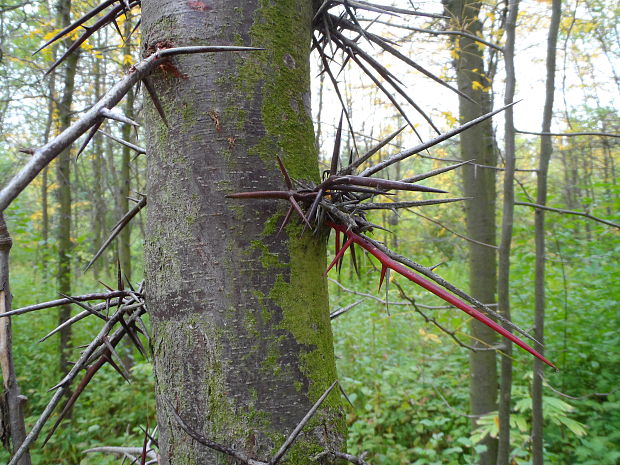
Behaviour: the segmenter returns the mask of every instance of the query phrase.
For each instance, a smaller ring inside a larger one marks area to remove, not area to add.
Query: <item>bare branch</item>
[[[442,223],[434,219],[424,215],[420,213],[410,209],[408,211],[420,217],[437,225],[447,231],[451,233],[460,238],[475,244],[495,249],[498,249],[498,246],[481,242],[459,233],[448,227]]]
[[[620,224],[614,223],[610,221],[599,218],[584,212],[555,208],[527,202],[515,202],[515,205],[526,206],[538,209],[555,212],[557,213],[581,216],[603,224],[617,228],[620,228]]]
[[[603,137],[620,138],[620,133],[593,132],[574,132],[564,133],[542,132],[524,131],[515,129],[515,132],[522,134],[527,134],[531,135],[544,136],[570,137],[581,136],[592,136]]]
[[[504,52],[503,47],[483,39],[473,34],[461,31],[445,30],[435,30],[419,28],[397,24],[379,20],[372,20],[360,18],[359,21],[369,21],[394,27],[407,30],[434,35],[449,35],[465,37],[477,42],[481,43],[502,53]]]
[[[193,47],[183,47],[159,50],[134,66],[127,75],[113,86],[100,100],[67,129],[42,147],[35,150],[33,155],[19,173],[10,180],[0,193],[0,211],[4,211],[7,207],[19,194],[54,158],[99,121],[101,117],[100,112],[102,108],[110,109],[118,103],[133,85],[148,75],[163,58],[180,54],[188,54],[214,52],[241,51],[253,51],[261,49],[250,47],[222,46],[197,46]]]
[[[125,297],[131,294],[127,291],[112,291],[114,292],[86,294],[78,296],[74,296],[55,300],[20,308],[0,315],[0,317],[4,317],[22,314],[44,309],[70,304],[76,301],[81,302],[85,302],[93,300],[108,300],[119,297]]]

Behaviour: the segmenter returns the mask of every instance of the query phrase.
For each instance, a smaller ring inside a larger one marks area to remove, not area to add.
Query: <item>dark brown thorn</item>
[[[164,123],[166,127],[169,127],[163,108],[162,104],[157,95],[154,87],[149,78],[145,76],[141,81],[145,88],[159,115]]]
[[[429,172],[413,176],[402,180],[404,182],[416,182],[453,170],[462,166],[466,164],[469,164],[473,162],[473,160],[469,160],[442,168],[430,171]]]
[[[378,178],[373,178],[361,176],[348,175],[346,176],[336,177],[323,183],[324,187],[328,187],[337,186],[341,184],[350,185],[358,185],[377,188],[379,189],[413,191],[439,193],[447,193],[447,191],[442,190],[425,186],[398,181],[394,181]]]
[[[77,155],[76,156],[76,161],[84,150],[85,150],[90,141],[91,141],[97,132],[99,128],[102,124],[103,120],[101,119],[93,125],[88,134],[86,138],[78,151]]]
[[[312,226],[306,217],[303,211],[293,196],[289,196],[289,200],[291,204],[295,210],[300,216],[307,226],[312,230]]]
[[[129,326],[122,316],[119,319],[119,321],[134,344],[142,356],[146,359],[148,358],[146,351],[142,343],[133,328],[134,325]]]
[[[116,2],[116,0],[108,0],[94,8],[88,12],[83,16],[56,34],[49,40],[35,51],[33,55],[37,54],[41,50],[68,33],[77,28],[94,16],[109,6]]]
[[[346,192],[366,194],[391,196],[396,194],[375,189],[367,188],[356,186],[338,185],[338,186],[331,188],[330,191],[341,192]]]
[[[342,127],[343,119],[343,113],[341,110],[341,114],[334,143],[334,147],[331,161],[330,170],[329,172],[330,176],[334,176],[338,171],[339,160],[341,144]]]
[[[308,213],[308,219],[311,223],[317,211],[318,207],[318,206],[322,198],[324,193],[324,189],[319,189],[315,198]]]
[[[394,139],[398,135],[408,126],[404,124],[402,127],[390,134],[367,152],[362,156],[356,160],[352,162],[345,168],[343,168],[339,174],[340,175],[352,174],[353,170],[357,168]]]
[[[293,185],[290,177],[287,170],[286,169],[282,160],[278,154],[276,157],[277,159],[279,168],[284,178],[285,182],[286,185],[289,190],[293,190]]]
[[[402,208],[408,208],[441,204],[473,199],[470,197],[463,197],[465,198],[436,199],[417,201],[390,202],[380,203],[366,203],[355,205],[356,210],[371,210],[375,209],[386,210],[394,210]],[[349,206],[345,206],[346,209]]]
[[[103,253],[111,243],[122,230],[139,212],[147,203],[146,197],[142,197],[139,203],[137,204],[122,217],[119,221],[110,235],[102,245],[93,258],[88,264],[84,270],[85,273],[93,264]]]
[[[117,254],[117,290],[124,290],[124,283],[122,278],[122,274],[120,260],[120,258]]]
[[[276,235],[277,238],[288,223],[294,209],[292,205],[291,205],[288,210]]]
[[[353,242],[350,247],[350,254],[353,266],[355,271],[358,278],[361,278],[360,270],[358,266],[357,258],[355,250],[355,243]]]
[[[394,15],[401,14],[419,16],[428,17],[438,19],[451,19],[447,16],[438,14],[420,12],[416,10],[411,10],[399,8],[391,6],[375,4],[359,0],[348,0],[351,5],[357,8],[374,12]],[[342,0],[337,1],[342,2]]]
[[[131,384],[131,382],[128,376],[120,366],[114,361],[112,357],[106,354],[102,355],[106,361],[116,372],[120,374],[123,379],[129,384]]]
[[[107,317],[91,307],[88,303],[82,302],[78,300],[73,297],[59,292],[59,295],[71,301],[71,303],[75,304],[79,306],[91,314],[105,321],[109,321]]]
[[[73,406],[79,397],[98,370],[102,367],[105,361],[102,357],[94,363],[94,364],[87,368],[86,373],[78,386],[66,403],[58,418],[48,433],[48,434],[43,442],[42,447],[44,447]]]
[[[112,20],[120,10],[118,6],[117,6],[101,18],[92,26],[88,29],[75,41],[67,49],[61,57],[57,59],[51,67],[46,71],[45,76],[49,75],[55,68],[59,65],[72,53],[76,50],[97,30],[104,26]]]
[[[129,35],[125,38],[125,42],[128,42],[132,36],[139,27],[141,24],[141,18],[137,20],[135,25],[131,31],[130,31]]]
[[[308,422],[315,414],[329,394],[338,383],[337,379],[325,391],[290,434],[277,452],[269,462],[269,465],[277,465],[282,458],[295,441],[297,437]]]
[[[112,22],[118,34],[122,41],[124,38],[119,26],[115,17],[114,19],[113,17]]]

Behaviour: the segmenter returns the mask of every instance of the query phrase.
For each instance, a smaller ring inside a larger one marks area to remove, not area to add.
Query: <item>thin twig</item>
[[[575,215],[584,217],[603,224],[617,228],[620,228],[620,224],[614,223],[610,221],[599,218],[584,212],[555,208],[528,202],[515,202],[515,205],[528,206],[533,208],[545,210],[563,214]]]

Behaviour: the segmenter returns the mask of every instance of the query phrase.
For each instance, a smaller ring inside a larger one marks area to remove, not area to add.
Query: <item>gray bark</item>
[[[0,318],[0,367],[2,374],[4,391],[0,400],[0,435],[3,440],[10,438],[12,450],[16,450],[23,442],[26,435],[24,420],[23,409],[26,398],[21,395],[14,366],[12,350],[12,330],[10,317]],[[10,312],[12,299],[9,286],[9,257],[12,241],[5,223],[3,214],[0,212],[0,314]],[[16,465],[31,465],[30,453],[25,453]],[[3,419],[8,419],[7,424],[3,424]]]
[[[535,337],[540,343],[537,350],[544,355],[545,283],[545,209],[535,209],[535,245],[536,249],[535,270]],[[551,19],[547,43],[546,72],[546,91],[542,125],[542,133],[550,133],[551,127],[555,87],[556,53],[557,40],[561,15],[561,0],[552,0]],[[544,426],[542,397],[543,393],[543,363],[535,360],[533,366],[534,375],[532,385],[532,459],[533,465],[542,465],[544,461]],[[551,135],[541,135],[540,153],[537,182],[537,204],[544,206],[547,200],[547,179],[549,164],[553,149]]]
[[[58,251],[58,262],[57,279],[58,291],[67,295],[71,295],[71,251],[72,247],[71,234],[71,226],[72,222],[71,165],[70,152],[68,148],[60,153],[56,167],[56,181],[58,186],[56,192],[58,204],[58,221],[56,231],[56,236]],[[63,94],[58,109],[60,126],[59,130],[63,131],[71,125],[71,108],[79,53],[74,53],[67,58],[64,71]],[[71,327],[67,326],[60,331],[60,353],[59,368],[62,375],[66,374],[71,368],[69,361],[69,349],[71,337]],[[60,0],[57,6],[58,10],[58,23],[62,28],[70,23],[71,0]],[[70,306],[66,306],[59,309],[58,325],[70,318]]]
[[[468,121],[492,110],[490,91],[491,79],[486,68],[483,54],[477,42],[468,37],[458,37],[453,44],[458,55],[454,63],[457,75],[458,89],[472,98],[476,103],[459,96],[459,114],[462,122]],[[476,241],[496,245],[495,206],[496,193],[495,182],[495,170],[477,169],[475,165],[466,165],[462,168],[464,195],[472,198],[465,207],[468,236]],[[470,352],[470,407],[472,415],[484,415],[497,409],[497,380],[496,357],[494,351]],[[495,249],[469,242],[469,267],[470,295],[483,302],[490,303],[495,302],[496,280],[496,260]],[[496,166],[496,155],[491,121],[487,120],[462,133],[460,137],[461,158],[465,161],[474,159],[481,165]],[[482,36],[482,25],[479,19],[480,2],[469,0],[447,0],[444,5],[460,30],[478,36]],[[471,328],[472,337],[484,348],[496,344],[496,334],[488,327],[476,321],[472,321]],[[495,465],[497,454],[497,440],[489,436],[482,441],[487,450],[479,456],[480,465]]]
[[[240,54],[193,55],[176,58],[151,76],[170,126],[166,127],[149,100],[144,104],[148,160],[148,208],[145,263],[148,301],[152,320],[161,464],[226,464],[231,459],[195,442],[178,426],[169,405],[198,433],[256,459],[267,460],[336,377],[325,277],[325,235],[301,234],[301,225],[295,220],[278,238],[275,234],[287,207],[272,201],[244,201],[225,199],[225,194],[239,191],[285,188],[275,157],[280,154],[293,179],[318,182],[319,172],[309,104],[309,53],[312,11],[310,3],[289,0],[272,3],[242,0],[185,2],[153,0],[143,2],[143,49],[166,43],[178,46],[201,44],[241,44],[265,47],[266,51]],[[340,397],[334,390],[285,458],[283,463],[308,464],[311,456],[326,447],[343,449],[344,421]]]
[[[510,295],[510,258],[513,228],[514,210],[514,177],[516,149],[515,144],[515,133],[513,113],[513,107],[505,109],[505,128],[504,132],[505,144],[504,156],[505,160],[501,236],[500,247],[498,253],[499,264],[498,273],[498,309],[506,319],[511,320]],[[498,409],[499,421],[499,427],[497,465],[510,465],[510,424],[512,381],[512,345],[507,343],[501,361],[500,386],[500,393]],[[508,4],[508,11],[506,23],[506,43],[504,47],[504,58],[506,69],[506,81],[504,102],[505,106],[514,100],[516,79],[514,61],[516,25],[518,13],[519,0],[511,0]],[[507,331],[511,329],[506,326]]]

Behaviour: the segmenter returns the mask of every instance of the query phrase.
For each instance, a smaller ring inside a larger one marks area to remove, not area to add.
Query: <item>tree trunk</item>
[[[545,283],[545,211],[538,208],[535,212],[535,246],[536,250],[535,269],[535,337],[540,343],[537,348],[539,353],[544,354]],[[546,93],[543,113],[542,132],[550,132],[553,113],[553,107],[555,87],[556,51],[558,33],[561,16],[561,0],[553,0],[547,46],[546,71]],[[542,465],[544,461],[544,440],[543,435],[544,427],[542,398],[543,394],[543,364],[535,359],[533,366],[532,399],[532,465]],[[537,204],[546,206],[547,194],[547,178],[550,159],[553,149],[551,136],[541,136],[540,155],[537,177]]]
[[[491,110],[490,89],[491,81],[485,73],[484,57],[477,43],[466,37],[459,37],[454,43],[456,55],[455,65],[459,90],[471,97],[476,103],[459,96],[459,110],[461,122],[469,121]],[[496,244],[495,207],[496,191],[494,170],[481,168],[474,165],[464,165],[463,171],[464,196],[473,198],[465,203],[468,237],[487,244]],[[470,406],[473,415],[484,415],[497,409],[497,376],[495,351],[470,352]],[[495,303],[496,277],[496,256],[495,249],[469,242],[469,266],[470,294],[482,302]],[[489,119],[461,134],[460,139],[461,156],[463,160],[475,159],[477,164],[495,166],[496,158],[492,126]],[[482,25],[478,18],[481,3],[469,0],[449,0],[444,4],[459,29],[475,35],[482,35]],[[478,321],[472,321],[471,330],[473,339],[479,347],[493,346],[496,342],[495,332]],[[489,436],[482,443],[488,448],[480,456],[479,464],[484,465],[496,464],[497,441]]]
[[[71,251],[72,247],[71,234],[71,207],[72,203],[71,186],[71,165],[70,152],[67,148],[59,156],[56,162],[56,167],[58,211],[57,237],[58,257],[58,269],[57,274],[58,292],[68,295],[71,293]],[[63,93],[58,110],[60,124],[59,131],[61,132],[70,126],[71,120],[71,107],[73,99],[74,84],[79,53],[73,53],[67,58],[64,73]],[[59,365],[60,371],[63,376],[70,370],[69,355],[69,349],[71,337],[71,325],[60,330],[60,358]],[[70,16],[71,4],[70,0],[60,0],[57,6],[59,24],[62,28],[70,23]],[[70,305],[59,308],[59,325],[70,318]]]
[[[123,215],[129,210],[129,197],[131,185],[130,165],[132,152],[129,147],[123,146],[121,154],[121,168],[119,190],[119,201],[120,209]],[[130,280],[132,272],[131,257],[131,222],[120,232],[118,246],[121,268],[125,276]],[[133,87],[125,97],[125,107],[124,112],[126,116],[132,119],[134,118],[134,109],[135,93]],[[130,141],[133,128],[128,124],[124,124],[122,130],[122,136],[124,140]],[[126,37],[129,35],[133,26],[131,21],[126,21],[124,33]],[[131,40],[125,42],[124,51],[124,55],[131,55]]]
[[[326,265],[326,234],[303,233],[296,219],[277,237],[276,232],[287,206],[273,201],[241,201],[224,198],[226,194],[242,191],[286,188],[275,157],[280,155],[293,179],[318,182],[319,172],[309,104],[309,59],[312,11],[311,2],[260,2],[243,0],[182,2],[143,1],[143,50],[159,45],[238,44],[265,47],[265,51],[241,54],[194,55],[179,57],[151,77],[170,126],[166,127],[150,102],[145,103],[148,161],[148,214],[145,245],[145,264],[149,310],[152,320],[161,464],[231,464],[230,458],[197,443],[180,428],[169,409],[173,407],[191,428],[210,438],[259,459],[267,460],[336,377],[326,283],[323,273]],[[333,390],[286,458],[285,464],[310,464],[310,457],[326,447],[342,449],[345,425],[340,396]]]
[[[17,450],[26,436],[23,408],[26,398],[21,395],[13,362],[12,345],[12,330],[10,317],[0,318],[0,366],[2,374],[4,391],[0,400],[0,438],[4,441],[10,437],[13,452]],[[5,223],[3,214],[0,212],[0,314],[11,311],[11,298],[9,283],[9,257],[12,241]],[[18,465],[31,465],[30,455],[28,451],[18,460]],[[9,421],[4,425],[4,419]]]
[[[510,295],[510,258],[513,228],[514,210],[514,178],[516,153],[515,142],[515,132],[512,107],[505,110],[505,128],[504,132],[505,144],[505,169],[504,173],[501,239],[498,257],[499,261],[498,278],[498,309],[507,320],[511,320]],[[506,343],[501,360],[500,389],[500,395],[498,408],[499,426],[497,465],[510,465],[510,427],[512,376],[513,372],[512,359],[512,347],[511,343]],[[504,57],[506,69],[506,80],[504,104],[509,105],[514,99],[516,78],[514,64],[515,32],[518,13],[519,0],[511,0],[508,4],[508,11],[506,23],[506,42],[504,48]],[[510,329],[506,324],[506,329]]]

